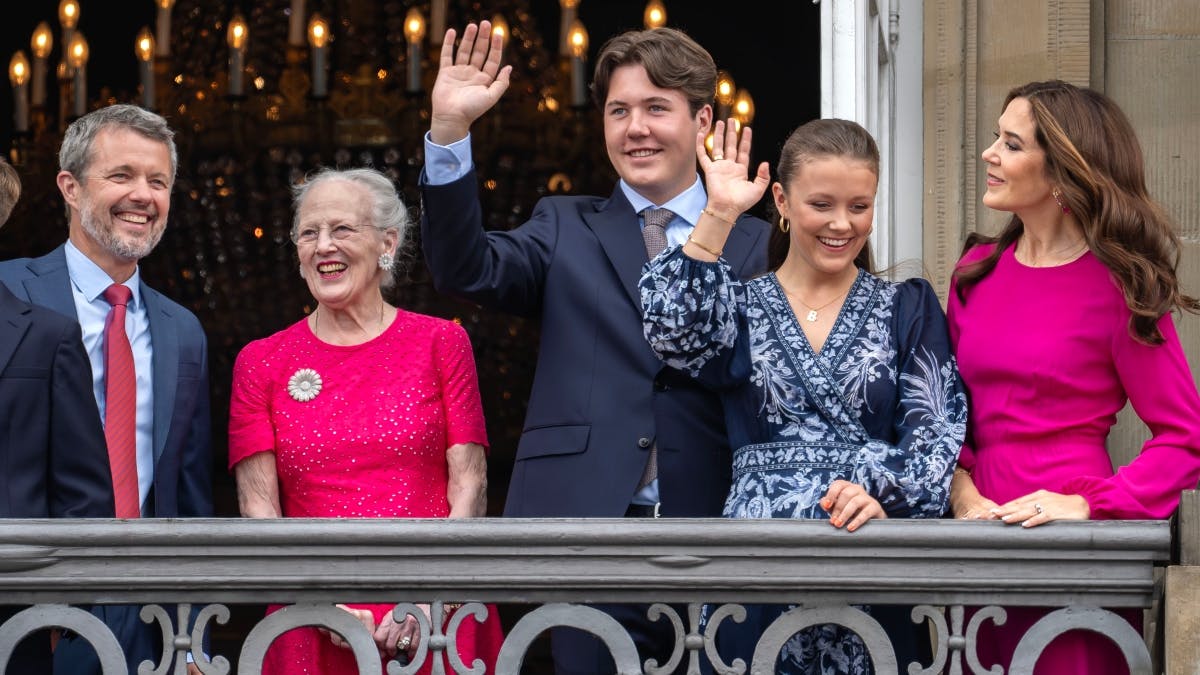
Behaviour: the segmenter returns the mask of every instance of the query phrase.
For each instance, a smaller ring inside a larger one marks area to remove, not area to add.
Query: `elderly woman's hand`
[[[1081,495],[1070,495],[1057,493],[1046,490],[1039,490],[997,507],[992,510],[1003,522],[1010,524],[1019,524],[1023,527],[1032,527],[1056,520],[1090,520],[1090,505]]]
[[[336,604],[337,607],[349,613],[363,624],[369,634],[374,634],[376,627],[374,617],[370,610],[362,609],[355,609],[343,604]],[[327,634],[335,645],[344,648],[349,648],[349,644],[343,636],[326,628],[319,628],[320,632]]]
[[[394,658],[401,651],[405,652],[410,660],[415,656],[420,638],[420,626],[416,618],[411,615],[406,615],[403,621],[398,622],[394,619],[393,612],[389,612],[383,617],[374,633],[374,639],[381,653],[388,659]],[[430,607],[424,603],[416,606],[421,609],[428,620],[430,617]]]
[[[848,532],[853,532],[873,518],[887,518],[886,513],[878,501],[868,493],[861,485],[844,480],[836,480],[831,485],[825,496],[820,500],[820,506],[830,513],[830,522],[837,528],[845,527]]]

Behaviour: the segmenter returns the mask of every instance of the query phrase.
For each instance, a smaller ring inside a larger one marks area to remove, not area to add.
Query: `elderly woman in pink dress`
[[[307,318],[271,336],[248,344],[235,363],[230,419],[230,465],[236,476],[240,509],[246,517],[477,517],[486,513],[486,436],[473,356],[465,330],[453,322],[404,311],[387,303],[380,288],[390,283],[396,254],[410,219],[389,178],[372,169],[324,170],[296,188],[293,232],[302,274],[318,306]],[[339,637],[307,628],[287,632],[268,650],[263,673],[333,675],[360,672]],[[415,655],[420,638],[415,618],[394,622],[390,609],[394,604],[344,606],[371,630],[383,656]],[[459,654],[468,665],[479,656],[491,670],[502,639],[494,607],[482,626],[469,616],[456,635]],[[429,673],[433,659],[429,657],[420,672]]]
[[[1057,81],[1028,84],[1009,92],[993,144],[982,153],[988,177],[984,205],[1013,215],[995,239],[973,235],[955,272],[948,307],[951,338],[971,401],[968,435],[951,487],[951,507],[957,518],[998,520],[1028,528],[1063,519],[1162,519],[1176,510],[1181,490],[1195,488],[1200,477],[1200,400],[1171,316],[1173,310],[1199,311],[1200,303],[1181,292],[1176,273],[1180,243],[1169,219],[1147,194],[1141,150],[1130,123],[1115,104],[1101,94]],[[1038,660],[1035,674],[1128,672],[1111,640],[1074,630],[1056,639]],[[1128,399],[1153,434],[1134,461],[1114,472],[1105,446],[1109,430]],[[980,661],[985,667],[998,662],[1007,670],[1016,642],[1046,610],[1009,608],[1006,625],[979,633]]]

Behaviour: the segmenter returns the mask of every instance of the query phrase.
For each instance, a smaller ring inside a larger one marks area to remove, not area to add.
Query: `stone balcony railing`
[[[726,606],[723,613],[736,618],[742,603],[797,603],[801,606],[780,618],[761,638],[752,663],[718,664],[718,672],[771,673],[779,648],[795,630],[811,624],[836,622],[856,630],[869,648],[879,674],[1002,673],[976,657],[976,631],[985,621],[1003,622],[1006,606],[1060,607],[1026,632],[1008,674],[1029,673],[1043,647],[1063,630],[1086,628],[1119,645],[1133,673],[1152,673],[1151,654],[1143,638],[1107,608],[1152,608],[1162,598],[1155,571],[1170,562],[1172,538],[1168,522],[1060,522],[1029,530],[988,522],[894,520],[875,522],[852,535],[815,521],[478,519],[472,520],[150,520],[138,521],[0,521],[0,604],[33,606],[0,626],[0,667],[21,637],[40,627],[63,626],[95,645],[108,675],[126,672],[117,642],[99,621],[71,604],[144,603],[143,619],[163,627],[163,658],[142,668],[148,674],[185,673],[184,656],[217,623],[228,621],[230,603],[285,603],[293,606],[262,619],[243,639],[240,653],[198,658],[205,674],[258,673],[265,650],[275,636],[298,625],[323,625],[344,636],[356,653],[361,673],[380,674],[380,656],[366,630],[332,603],[388,601],[433,602],[432,623],[422,618],[423,650],[410,666],[389,665],[388,673],[414,673],[430,653],[451,648],[455,625],[486,612],[482,602],[538,605],[509,629],[495,671],[518,674],[533,639],[553,625],[571,625],[596,633],[608,644],[621,673],[668,673],[682,662],[694,673],[711,656],[714,625],[699,624],[701,603]],[[673,625],[678,639],[670,663],[640,662],[629,635],[609,616],[582,604],[596,602],[669,603],[686,608],[686,617],[662,603],[650,612]],[[899,664],[880,624],[852,606],[863,604],[912,605],[914,622],[929,621],[937,640],[932,663]],[[202,608],[192,632],[174,630],[171,613],[186,617],[193,606]],[[443,627],[442,602],[470,601]],[[469,664],[453,664],[458,673],[483,673]],[[964,621],[966,607],[986,607]],[[177,610],[163,610],[163,603],[181,603]]]

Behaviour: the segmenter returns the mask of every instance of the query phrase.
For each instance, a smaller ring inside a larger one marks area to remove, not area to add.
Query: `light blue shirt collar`
[[[653,203],[635,190],[622,179],[617,183],[636,213],[640,213],[647,208],[656,207],[669,209],[692,226],[694,226],[707,202],[707,195],[698,173],[696,179],[691,186],[664,204],[658,205]]]
[[[64,248],[69,277],[76,288],[89,303],[95,302],[113,282],[110,275],[79,250],[71,241],[67,240]],[[122,284],[131,289],[132,298],[127,311],[138,311],[141,306],[140,299],[140,268],[135,268],[133,275]]]

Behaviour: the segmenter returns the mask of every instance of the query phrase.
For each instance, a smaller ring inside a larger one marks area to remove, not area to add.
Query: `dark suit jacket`
[[[142,283],[139,291],[148,313],[153,353],[154,418],[153,425],[154,480],[151,494],[141,513],[146,517],[212,517],[210,426],[206,336],[194,314]],[[0,280],[21,299],[53,310],[77,321],[64,250],[61,246],[43,257],[0,262]],[[157,664],[161,654],[161,634],[157,626],[143,625],[137,617],[137,606],[98,606],[92,610],[110,626],[125,649],[133,674],[140,659],[151,659]],[[68,664],[61,672],[78,673],[98,672],[92,650],[77,638],[60,642],[55,654],[56,668]]]
[[[114,517],[113,491],[105,440],[91,385],[91,368],[81,340],[79,324],[57,313],[21,302],[0,283],[0,518]],[[20,644],[9,661],[9,673],[48,673],[50,659],[48,632],[40,632]],[[0,608],[0,622],[6,621],[18,608]]]
[[[552,197],[539,200],[530,221],[509,232],[484,232],[475,173],[442,187],[423,184],[422,236],[424,253],[437,289],[506,312],[541,318],[541,342],[533,385],[504,515],[523,517],[622,517],[637,489],[651,443],[657,444],[659,489],[663,516],[719,516],[730,483],[731,457],[719,398],[683,373],[663,366],[645,342],[637,283],[648,259],[635,212],[618,186],[610,197]],[[740,217],[724,247],[724,257],[743,278],[765,270],[769,224],[755,218]]]

